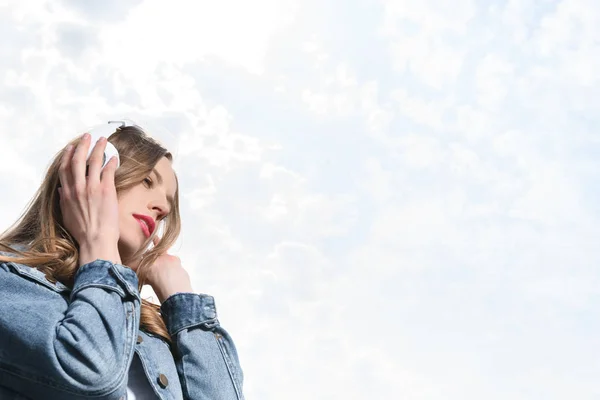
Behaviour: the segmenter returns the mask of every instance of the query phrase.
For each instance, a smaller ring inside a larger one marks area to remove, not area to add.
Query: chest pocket
[[[5,265],[13,272],[21,276],[26,279],[33,281],[49,289],[58,293],[68,292],[72,290],[60,282],[53,283],[48,280],[43,272],[40,271],[35,268],[22,264],[11,262],[7,262]]]

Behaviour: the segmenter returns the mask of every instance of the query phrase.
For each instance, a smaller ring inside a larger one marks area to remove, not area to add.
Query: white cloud
[[[600,6],[590,0],[484,2],[472,0],[383,1],[379,8],[367,3],[305,2],[169,2],[135,0],[98,5],[68,1],[6,2],[0,3],[0,33],[9,40],[0,50],[0,119],[4,151],[4,206],[0,212],[5,227],[12,223],[34,191],[51,156],[84,128],[128,115],[173,151],[181,189],[183,233],[174,249],[192,276],[195,290],[216,296],[221,321],[236,341],[245,372],[247,399],[364,399],[595,398],[599,393],[597,355],[598,263],[600,142],[596,135],[599,56],[595,50],[599,32]]]
[[[513,81],[510,79],[514,69],[512,65],[497,54],[489,54],[482,58],[477,69],[476,75],[477,99],[480,104],[485,107],[493,107],[506,98]]]
[[[455,81],[463,67],[463,59],[467,51],[462,43],[449,39],[465,34],[469,23],[474,18],[476,9],[474,1],[466,0],[450,3],[437,0],[414,2],[402,0],[384,1],[384,23],[381,29],[381,34],[391,38],[390,49],[394,66],[397,71],[401,73],[408,71],[424,83],[439,90],[447,84]]]
[[[443,119],[445,110],[448,106],[431,100],[428,101],[409,95],[407,91],[402,89],[397,89],[392,92],[391,96],[397,103],[399,113],[408,117],[413,121],[422,125],[430,127],[438,130],[443,129],[444,122]]]
[[[126,20],[103,31],[104,51],[111,65],[116,66],[128,76],[150,73],[157,63],[166,61],[180,64],[198,60],[214,54],[226,62],[241,66],[254,73],[262,72],[269,39],[293,20],[296,4],[291,1],[278,1],[266,0],[256,3],[247,3],[236,1],[227,1],[216,4],[204,1],[192,3],[184,1],[175,1],[168,4],[158,1],[148,0],[131,10]]]
[[[436,89],[441,89],[448,83],[453,83],[457,78],[462,68],[464,52],[455,50],[452,46],[443,45],[429,39],[425,35],[413,36],[407,35],[396,39],[392,45],[391,50],[393,57],[393,63],[395,68],[400,74],[408,71],[414,76],[418,78],[424,83]]]

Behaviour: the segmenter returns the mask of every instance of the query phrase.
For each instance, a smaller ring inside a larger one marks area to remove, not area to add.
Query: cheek
[[[119,199],[118,204],[119,219],[122,221],[126,219],[127,216],[131,216],[134,211],[134,203],[131,192],[126,194],[126,195]]]
[[[120,203],[119,208],[119,227],[121,231],[125,230],[127,231],[131,230],[132,222],[136,222],[132,216],[130,211],[125,207],[123,207]]]

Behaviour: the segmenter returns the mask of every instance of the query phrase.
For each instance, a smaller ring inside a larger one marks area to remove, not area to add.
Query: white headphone
[[[87,132],[91,135],[90,145],[87,156],[86,161],[90,158],[93,149],[98,140],[102,137],[108,138],[112,134],[119,128],[132,125],[124,121],[108,121],[108,124],[98,126],[91,129]],[[102,170],[114,155],[117,159],[117,169],[120,165],[120,160],[118,152],[114,145],[107,141],[104,153],[102,165]]]

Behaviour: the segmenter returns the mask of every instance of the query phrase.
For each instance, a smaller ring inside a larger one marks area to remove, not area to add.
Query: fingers
[[[111,188],[115,186],[115,172],[117,168],[117,157],[111,157],[111,158],[100,174],[102,183],[105,187],[109,187]],[[105,143],[103,147],[107,147]]]
[[[90,135],[86,133],[78,144],[71,159],[71,165],[70,172],[72,176],[72,186],[77,197],[83,197],[86,192],[86,179],[85,174],[86,162],[86,158],[90,144]]]
[[[59,178],[61,182],[61,188],[58,192],[63,226],[79,244],[98,244],[98,248],[107,248],[111,253],[111,257],[117,254],[114,259],[119,259],[118,254],[112,246],[117,244],[120,235],[118,220],[119,216],[118,195],[115,189],[114,180],[105,184],[100,181],[101,169],[106,140],[102,141],[92,148],[90,135],[86,134],[75,140],[73,146],[69,146],[62,152],[59,168]],[[108,173],[110,177],[114,179],[115,162],[109,163]],[[86,161],[89,153],[90,159],[89,178],[86,178]]]
[[[70,169],[71,161],[75,146],[69,144],[65,149],[61,158],[59,169],[59,176],[60,184],[63,188],[67,187],[67,188],[71,186],[72,182],[72,177]]]
[[[100,181],[100,173],[102,168],[104,153],[106,146],[106,137],[101,137],[97,142],[94,147],[92,151],[88,162],[86,163],[89,165],[87,174],[88,178],[88,183],[93,185],[97,185]]]

